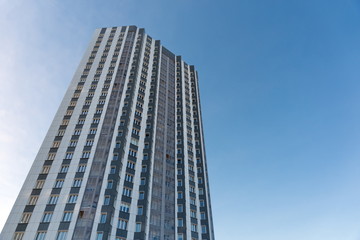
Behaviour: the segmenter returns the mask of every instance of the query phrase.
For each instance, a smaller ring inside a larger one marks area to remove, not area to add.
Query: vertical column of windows
[[[185,92],[185,102],[186,122],[184,128],[185,128],[184,135],[186,135],[186,143],[187,149],[184,149],[184,151],[187,151],[188,161],[187,163],[188,169],[187,168],[189,179],[189,190],[188,188],[189,193],[188,206],[190,210],[190,219],[191,227],[190,225],[191,235],[191,239],[199,239],[198,228],[198,219],[197,217],[198,211],[196,203],[197,199],[196,190],[197,189],[196,184],[196,173],[194,170],[194,163],[193,158],[194,154],[193,149],[193,135],[192,120],[192,116],[190,96],[190,87],[189,66],[185,63],[183,63],[184,67],[184,76],[183,76],[185,87],[184,86]]]
[[[138,157],[138,150],[139,135],[142,118],[142,111],[143,113],[142,105],[136,97],[140,94],[143,94],[143,90],[135,91],[139,73],[141,50],[144,39],[144,33],[143,29],[139,29],[136,39],[129,41],[130,37],[134,38],[136,34],[136,28],[132,28],[130,27],[128,31],[127,41],[125,43],[124,50],[131,52],[133,44],[135,47],[131,66],[129,65],[130,71],[129,79],[125,88],[124,85],[125,97],[121,115],[120,118],[120,124],[118,130],[118,135],[116,139],[116,144],[121,150],[121,160],[127,161],[123,181],[120,200],[120,208],[118,213],[116,234],[117,238],[124,238],[128,237],[128,224],[130,217],[129,209],[130,209],[134,193],[134,185],[135,167]],[[130,128],[132,129],[130,133],[131,135],[130,139],[126,139],[126,136],[130,136],[128,132]],[[128,144],[128,150],[125,154],[125,147]],[[131,119],[132,112],[134,112],[134,120]],[[127,59],[127,65],[129,63],[129,59]],[[120,172],[123,169],[119,169]]]
[[[93,116],[92,121],[82,152],[82,156],[78,168],[78,172],[77,172],[73,181],[72,189],[71,193],[75,192],[78,193],[81,186],[87,163],[92,151],[92,147],[94,143],[95,136],[97,132],[98,127],[106,100],[114,72],[115,64],[117,60],[119,49],[115,49],[106,75],[105,77],[103,73],[105,63],[108,61],[107,59],[116,31],[116,26],[111,31],[106,43],[94,75],[85,103],[83,107],[83,113],[86,117],[86,115],[93,99],[100,77],[105,78],[99,99],[98,100],[95,111]],[[77,195],[69,195],[69,203],[74,203],[77,199]],[[84,216],[84,212],[80,211],[79,217],[81,218]],[[104,27],[102,30],[103,35],[106,31]],[[121,45],[121,41],[117,42]],[[83,239],[83,236],[79,237]]]
[[[57,202],[66,177],[77,146],[78,146],[78,141],[80,136],[83,131],[83,126],[87,117],[97,83],[100,77],[95,75],[82,107],[81,112],[75,126],[73,134],[69,142],[63,161],[56,179],[54,187],[52,191],[47,205],[45,211],[48,209],[54,209]],[[82,180],[84,173],[86,170],[87,158],[90,156],[89,151],[83,151],[79,163],[77,170],[74,177],[64,210],[58,230],[57,239],[63,239],[66,237],[77,199],[80,188],[82,184]],[[96,41],[79,83],[75,91],[77,98],[72,100],[72,102],[77,102],[83,90],[84,84],[87,79],[100,45],[105,34],[100,33]]]
[[[155,50],[155,56],[159,53],[158,64],[158,69],[156,78],[158,82],[157,83],[158,85],[155,91],[150,89],[150,98],[155,94],[157,103],[156,110],[156,119],[153,120],[156,121],[156,130],[154,138],[154,157],[152,165],[153,166],[152,173],[152,192],[144,198],[148,200],[151,195],[151,203],[149,239],[156,239],[161,238],[161,228],[164,226],[161,226],[162,204],[163,180],[164,160],[165,149],[164,145],[165,139],[165,100],[164,87],[166,83],[166,79],[161,76],[165,74],[161,71],[166,71],[166,66],[163,67],[163,61],[161,52],[162,48],[159,42],[160,41],[156,41]],[[149,112],[148,119],[155,117],[155,114],[151,115]]]
[[[97,227],[98,232],[97,239],[107,239],[110,233],[111,229],[111,222],[112,218],[108,216],[114,216],[114,206],[117,195],[117,190],[116,186],[118,185],[119,177],[118,173],[120,168],[120,157],[123,153],[120,148],[122,147],[120,142],[116,142],[111,163],[111,169],[109,175],[108,174],[107,186],[105,190],[104,202],[102,203],[100,221]],[[123,50],[120,60],[118,70],[116,74],[116,80],[115,84],[119,84],[120,96],[122,95],[123,87],[125,81],[126,73],[126,68],[128,63],[127,59],[130,55],[131,51],[130,52],[128,48],[126,51]],[[126,29],[123,27],[119,35],[112,58],[109,69],[109,74],[113,74],[119,54],[122,45],[123,45],[125,33],[124,30]],[[104,88],[99,99],[99,105],[106,98],[108,89]],[[114,29],[112,29],[111,35],[115,33]]]
[[[186,236],[187,223],[186,218],[186,198],[184,197],[186,189],[185,187],[186,185],[185,183],[186,179],[184,174],[185,172],[184,155],[183,153],[185,137],[186,137],[183,124],[184,109],[183,108],[183,76],[182,61],[180,56],[177,56],[176,69],[176,142],[177,152],[176,156],[177,160],[177,168],[176,172],[177,176],[177,185],[176,189],[177,193],[177,200],[176,198],[177,206],[177,214],[176,212],[177,220],[177,238],[184,236]]]
[[[142,168],[141,166],[140,180],[139,193],[142,192],[138,199],[137,206],[136,226],[135,227],[134,239],[147,239],[146,234],[144,230],[148,219],[144,215],[148,208],[149,185],[148,186],[149,179],[149,175],[147,171],[149,164],[151,160],[151,149],[153,133],[153,129],[147,123],[145,133],[143,155],[141,160]],[[137,127],[140,131],[144,100],[144,95],[146,87],[146,83],[148,78],[149,67],[150,53],[151,48],[152,40],[148,35],[146,39],[142,45],[145,45],[144,54],[141,69],[139,86],[139,90],[137,100],[134,120],[133,125],[136,130]],[[147,114],[153,114],[154,106],[150,107],[150,102],[147,110]],[[132,144],[138,145],[138,136],[131,138]],[[156,70],[154,68],[152,74],[153,75]],[[146,123],[149,120],[145,119]],[[142,114],[136,114],[138,112]]]
[[[174,134],[175,130],[174,125],[175,112],[174,107],[175,84],[174,69],[175,56],[164,47],[159,46],[159,48],[154,50],[160,52],[158,81],[156,119],[156,134],[154,138],[155,143],[152,176],[152,185],[150,221],[150,227],[149,234],[150,239],[162,237],[172,239],[175,231],[175,223],[174,214],[175,204],[169,199],[174,199],[175,177],[174,154],[175,156],[174,147],[175,143]],[[155,93],[151,91],[150,96]]]
[[[164,227],[164,237],[168,239],[173,239],[175,234],[176,220],[174,213],[175,213],[175,194],[174,190],[176,185],[176,175],[175,171],[176,165],[175,166],[176,151],[174,146],[176,146],[175,137],[175,113],[176,104],[175,97],[176,99],[175,88],[176,81],[175,77],[176,73],[175,66],[175,55],[165,49],[164,54],[168,58],[167,71],[167,79],[166,100],[167,104],[166,115],[166,142],[165,169],[164,173],[165,187],[165,195],[163,195],[163,201],[165,202]]]
[[[200,220],[201,227],[199,231],[202,235],[202,239],[211,239],[210,230],[212,233],[212,222],[211,215],[209,215],[209,210],[211,213],[209,194],[209,190],[207,185],[207,173],[206,166],[205,157],[203,153],[203,145],[202,147],[203,139],[203,135],[201,125],[200,106],[197,85],[197,74],[193,66],[190,67],[191,85],[191,89],[193,118],[194,126],[195,140],[196,156],[197,178],[197,182],[199,198]]]
[[[91,188],[97,191],[85,193],[81,206],[80,217],[77,222],[73,237],[77,239],[81,239],[89,237],[89,232],[85,229],[91,229],[93,223],[87,220],[94,213],[96,208],[89,210],[86,206],[98,201],[98,193],[100,190],[99,186],[101,185],[102,181],[104,168],[105,164],[104,161],[107,161],[108,155],[108,151],[105,151],[109,141],[112,137],[112,133],[111,129],[113,129],[118,111],[117,104],[118,106],[122,93],[122,87],[125,77],[120,72],[123,68],[119,66],[108,102],[107,110],[103,118],[104,120],[97,146],[95,151],[94,158],[87,183],[86,188]],[[97,126],[93,125],[99,123],[108,90],[113,77],[115,67],[123,39],[121,33],[119,38],[112,57],[98,104],[94,115],[94,119],[89,133],[96,131]],[[100,61],[100,65],[105,63],[106,59],[102,59],[107,56],[116,32],[116,28],[112,28],[110,34],[108,41]],[[112,216],[104,212],[101,219],[102,223],[106,223],[108,218],[105,216]],[[113,180],[108,180],[108,189],[112,189],[115,184]],[[107,227],[107,232],[100,229],[100,233],[107,239],[109,231]],[[92,139],[87,138],[87,145],[91,146]],[[86,227],[84,229],[82,222],[87,222]],[[106,198],[108,202],[110,204],[110,198]],[[99,224],[98,228],[103,228]]]

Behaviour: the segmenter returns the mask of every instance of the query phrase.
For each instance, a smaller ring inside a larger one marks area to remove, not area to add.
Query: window
[[[92,128],[92,130],[91,128],[89,134],[96,134],[97,129],[96,128]]]
[[[196,218],[196,211],[191,210],[190,212],[190,216],[193,218]]]
[[[77,143],[77,141],[70,141],[69,146],[70,147],[76,147]]]
[[[51,166],[44,166],[43,165],[42,172],[40,173],[45,174],[49,173],[50,167]]]
[[[199,188],[199,195],[204,195],[204,189],[203,188]]]
[[[195,224],[191,224],[191,231],[196,232],[197,230],[197,225]]]
[[[139,130],[138,130],[134,128],[132,130],[132,134],[137,135],[139,135]]]
[[[102,232],[98,232],[96,236],[96,240],[102,240],[103,238],[103,233]]]
[[[129,152],[129,156],[136,157],[137,153],[135,150],[130,149]]]
[[[205,220],[206,218],[206,213],[205,212],[201,212],[200,214],[201,220]]]
[[[53,214],[53,212],[45,212],[43,216],[42,221],[44,223],[50,222]]]
[[[203,180],[200,176],[198,179],[198,184],[202,184],[203,182]]]
[[[183,198],[183,193],[182,192],[178,192],[178,196],[177,194],[178,197],[176,198],[181,199]]]
[[[72,217],[73,212],[69,212],[68,211],[64,212],[64,213],[62,221],[66,222],[70,222]]]
[[[60,173],[67,173],[69,168],[69,165],[62,165],[60,171]]]
[[[68,203],[76,203],[77,199],[78,199],[78,195],[76,194],[70,194],[68,199]]]
[[[142,172],[147,172],[147,166],[146,165],[142,165]]]
[[[56,240],[66,240],[67,232],[68,231],[59,231],[57,236]]]
[[[140,116],[141,117],[142,116],[142,112],[141,112],[137,110],[135,110],[135,116]]]
[[[178,204],[177,208],[178,212],[183,212],[183,205],[182,204]]]
[[[178,180],[177,182],[177,186],[183,186],[183,185],[182,182],[183,184],[182,180]]]
[[[106,222],[107,214],[108,213],[101,213],[100,219],[100,223],[105,223]]]
[[[35,240],[45,240],[46,232],[42,232],[44,231],[40,232],[37,232],[37,234]]]
[[[93,140],[87,140],[85,144],[85,146],[92,146],[93,144]]]
[[[127,174],[125,174],[125,181],[132,182],[133,182],[133,175]]]
[[[115,166],[111,166],[110,173],[111,174],[115,174],[116,170],[116,167]]]
[[[200,207],[205,207],[205,201],[204,200],[200,200]]]
[[[124,188],[123,191],[123,195],[129,197],[131,197],[132,190],[128,188]]]
[[[55,153],[49,153],[48,156],[48,160],[54,160],[55,158]]]
[[[61,125],[68,125],[69,121],[70,120],[63,120]]]
[[[138,143],[138,139],[135,138],[131,138],[131,144],[136,145],[137,147]]]
[[[120,209],[120,211],[128,213],[130,208],[130,204],[129,204],[125,202],[121,202]]]
[[[32,213],[23,213],[20,223],[28,223],[31,217]]]
[[[182,218],[178,218],[178,219],[177,223],[178,227],[183,227],[183,219]]]
[[[182,175],[182,169],[180,168],[177,169],[177,174],[180,175]]]
[[[36,196],[31,196],[29,200],[28,205],[36,205],[36,203],[38,199],[38,197]]]
[[[80,135],[81,134],[81,130],[75,130],[73,135]]]
[[[38,180],[36,183],[35,187],[33,188],[38,189],[42,189],[43,186],[45,182],[44,180]]]
[[[207,233],[207,229],[206,225],[202,225],[201,230],[202,234],[206,234]]]
[[[86,169],[86,165],[84,164],[82,164],[78,166],[78,172],[85,172]]]
[[[183,234],[182,233],[178,233],[178,235],[177,240],[184,240]]]
[[[112,189],[113,185],[113,181],[111,180],[109,180],[107,184],[107,189]]]
[[[109,205],[110,203],[110,196],[105,196],[104,199],[104,205]]]
[[[82,183],[82,179],[74,179],[72,187],[80,187]]]
[[[58,136],[63,136],[65,132],[64,130],[59,130],[58,133],[57,137]]]
[[[145,193],[143,192],[139,192],[139,198],[140,200],[144,199],[144,197]]]
[[[141,178],[140,186],[141,185],[145,185],[146,183],[146,178]]]
[[[24,232],[15,232],[13,240],[22,240],[24,235]]]
[[[59,196],[60,195],[50,195],[49,199],[48,204],[56,204],[58,200]]]
[[[138,206],[137,215],[143,215],[143,206]]]
[[[72,159],[73,155],[73,153],[72,152],[68,152],[67,154],[66,152],[65,159]]]
[[[89,158],[90,156],[90,152],[87,151],[82,153],[82,158]]]
[[[127,230],[127,220],[121,219],[119,219],[118,222],[117,228],[124,230]]]
[[[194,176],[190,175],[189,176],[189,180],[194,182]]]
[[[141,225],[141,223],[136,223],[135,232],[141,232],[142,223]]]
[[[128,161],[127,166],[128,168],[133,169],[135,168],[135,163],[130,161]]]

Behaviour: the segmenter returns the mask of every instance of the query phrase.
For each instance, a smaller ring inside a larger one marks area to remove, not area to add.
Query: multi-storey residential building
[[[214,238],[209,189],[199,97],[198,76],[194,67],[184,62],[181,57],[175,55],[145,33],[144,29],[133,26],[97,29],[65,95],[1,234],[1,239],[25,240],[108,239],[191,240],[195,239],[210,240]]]

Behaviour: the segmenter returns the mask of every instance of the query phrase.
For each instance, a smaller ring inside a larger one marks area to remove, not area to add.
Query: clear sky
[[[360,240],[360,0],[354,0],[162,0],[108,0],[104,1],[82,0],[0,0],[0,230],[5,221],[69,83],[95,28],[128,25],[143,27],[153,38],[158,39],[174,53],[181,54],[188,63],[196,66],[200,75],[201,98],[211,189],[215,233],[218,240]]]

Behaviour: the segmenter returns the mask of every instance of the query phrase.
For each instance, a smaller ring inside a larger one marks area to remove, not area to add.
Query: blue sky
[[[154,0],[60,1],[0,0],[0,84],[0,191],[0,229],[4,223],[68,85],[95,28],[128,25],[144,27],[151,36],[162,41],[165,46],[176,54],[181,54],[188,63],[196,66],[200,75],[201,98],[211,189],[215,231],[217,240],[360,240],[360,15],[360,0],[354,0],[271,0],[206,1],[202,0]]]

